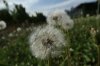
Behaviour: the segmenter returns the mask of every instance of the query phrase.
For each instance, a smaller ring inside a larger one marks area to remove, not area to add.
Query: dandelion
[[[56,24],[60,25],[65,29],[71,29],[73,27],[74,23],[73,21],[67,14],[64,10],[56,10],[52,12],[51,12],[47,18],[47,23],[50,25],[58,25]]]
[[[31,51],[33,55],[37,58],[43,59],[47,59],[50,57],[48,56],[54,57],[58,56],[61,52],[61,48],[66,45],[66,42],[62,33],[57,29],[52,26],[46,26],[45,28],[41,29],[40,28],[38,29],[33,33],[31,35],[29,40],[30,46]]]
[[[21,29],[19,26],[17,29],[18,32],[22,30]]]
[[[7,28],[6,27],[6,23],[4,21],[0,21],[0,30]]]
[[[86,17],[89,17],[91,15],[87,14],[86,13]]]

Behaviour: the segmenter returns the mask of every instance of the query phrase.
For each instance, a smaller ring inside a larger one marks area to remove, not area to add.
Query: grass
[[[74,23],[74,28],[69,31],[70,36],[70,40],[71,48],[75,51],[71,52],[71,62],[72,66],[95,66],[97,65],[98,57],[97,59],[98,55],[97,50],[95,46],[93,44],[92,39],[90,33],[90,26],[95,26],[93,27],[97,28],[96,23],[97,21],[95,16],[93,16],[86,18],[82,18],[74,19],[75,25]],[[9,33],[5,33],[3,36],[5,37],[5,39],[0,38],[0,64],[1,64],[0,66],[28,66],[47,66],[47,60],[42,61],[44,60],[37,59],[33,56],[32,55],[29,48],[28,42],[28,38],[31,32],[32,32],[31,30],[27,30],[24,28],[19,32],[12,32],[14,36],[10,37],[9,36],[8,37]],[[57,58],[54,58],[52,61],[53,66],[66,66],[67,62],[66,63],[66,58],[63,57],[63,54]],[[15,35],[18,34],[18,36]],[[2,35],[0,35],[1,36],[2,38]],[[98,21],[100,22],[100,20]],[[98,24],[100,25],[100,23]],[[32,27],[31,29],[33,29]]]

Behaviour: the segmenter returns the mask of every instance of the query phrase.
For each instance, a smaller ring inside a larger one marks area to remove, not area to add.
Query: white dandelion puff
[[[47,18],[47,23],[50,25],[58,25],[56,24],[60,25],[65,29],[71,29],[72,28],[74,24],[73,20],[69,17],[65,11],[66,10],[54,10],[56,11],[52,11],[51,14],[50,12]]]
[[[41,28],[40,30],[40,28],[38,29],[31,35],[29,40],[30,46],[31,51],[33,55],[37,58],[43,59],[47,59],[49,56],[50,54],[51,57],[55,57],[59,55],[61,52],[61,48],[66,45],[66,42],[62,33],[57,29],[51,26],[46,26],[45,28]]]
[[[4,21],[0,21],[0,30],[5,29],[7,25],[6,24]]]
[[[86,17],[89,17],[91,15],[87,14],[86,13]]]
[[[21,29],[19,26],[17,29],[18,32],[22,30]]]

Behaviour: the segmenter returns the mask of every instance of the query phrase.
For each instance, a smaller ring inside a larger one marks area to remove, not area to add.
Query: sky
[[[46,16],[47,16],[49,12],[54,10],[57,9],[61,9],[66,10],[64,9],[70,10],[71,7],[75,7],[82,3],[94,2],[98,0],[6,0],[9,6],[10,10],[13,10],[14,8],[14,4],[22,4],[23,6],[24,7],[25,7],[27,13],[31,16],[31,15],[35,15],[35,12],[41,12]],[[0,9],[5,8],[5,6],[3,2],[3,0],[0,0]]]

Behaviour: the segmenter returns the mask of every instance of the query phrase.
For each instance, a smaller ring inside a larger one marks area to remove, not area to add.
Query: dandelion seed
[[[6,23],[4,21],[0,21],[0,30],[7,28],[6,27]]]
[[[52,12],[51,12],[47,18],[47,23],[50,25],[58,25],[56,24],[60,25],[65,29],[71,29],[73,27],[74,23],[73,21],[67,14],[64,10],[56,10]]]
[[[30,46],[31,51],[33,55],[37,58],[43,59],[47,59],[49,56],[50,54],[51,57],[55,57],[59,55],[61,52],[61,48],[67,44],[65,44],[66,42],[62,33],[57,29],[52,26],[46,26],[45,28],[41,29],[40,28],[35,31],[37,32],[33,33],[31,34],[33,35],[31,35],[29,40]]]

